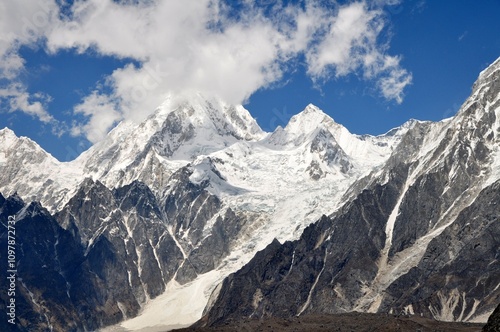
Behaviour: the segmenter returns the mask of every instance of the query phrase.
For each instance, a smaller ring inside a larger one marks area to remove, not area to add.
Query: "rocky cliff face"
[[[500,303],[495,310],[489,318],[487,323],[483,328],[483,332],[496,332],[500,331]]]
[[[141,305],[163,293],[169,281],[174,279],[181,284],[191,281],[197,276],[213,269],[231,251],[231,243],[247,220],[229,209],[221,211],[220,201],[205,190],[203,186],[188,182],[192,170],[184,168],[172,175],[171,184],[160,204],[146,185],[137,181],[126,186],[111,190],[98,181],[87,179],[81,184],[80,188],[61,211],[53,216],[38,203],[25,204],[18,196],[0,197],[1,222],[6,226],[8,218],[14,218],[17,235],[17,263],[18,293],[16,297],[18,314],[18,330],[51,329],[58,331],[93,330],[137,315]],[[2,227],[0,242],[3,248],[7,248],[7,228]],[[202,233],[204,228],[212,218],[214,223],[207,234]],[[8,297],[3,293],[2,300],[3,308],[8,302]],[[1,280],[2,286],[6,286],[6,280]]]
[[[110,290],[105,279],[99,276],[92,255],[86,255],[83,249],[70,232],[63,229],[51,215],[37,203],[25,204],[19,197],[11,196],[4,200],[0,207],[0,221],[5,225],[8,218],[15,218],[17,283],[15,292],[17,325],[8,324],[6,316],[2,318],[3,330],[8,331],[13,329],[21,331],[34,330],[78,331],[95,329],[102,325],[120,321],[122,315],[116,301],[110,300],[119,292]],[[2,248],[7,248],[7,229],[2,226],[0,237]],[[7,294],[2,291],[2,315],[5,316],[7,299]],[[2,288],[7,290],[6,279],[0,281]],[[130,310],[137,310],[138,306],[136,302]],[[99,252],[100,256],[107,254]],[[122,298],[127,296],[125,291]]]

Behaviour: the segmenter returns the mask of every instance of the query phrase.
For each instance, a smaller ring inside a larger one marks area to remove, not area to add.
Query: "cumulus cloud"
[[[96,90],[93,93],[85,97],[82,103],[75,106],[74,110],[76,114],[82,114],[91,119],[85,124],[74,124],[71,130],[71,133],[76,136],[84,134],[90,142],[95,143],[103,139],[111,127],[112,127],[124,117],[116,109],[116,103],[109,96],[98,94]]]
[[[384,14],[380,9],[368,9],[366,3],[358,2],[340,8],[336,17],[332,19],[324,38],[307,52],[308,72],[315,80],[322,79],[327,79],[333,74],[338,77],[360,70],[366,79],[374,79],[378,81],[376,85],[380,88],[382,95],[389,100],[394,100],[398,103],[402,103],[404,88],[413,81],[411,74],[400,66],[400,58],[386,54],[386,46],[378,41],[379,34],[386,24]]]
[[[50,97],[41,92],[29,93],[26,86],[17,79],[24,68],[24,61],[18,53],[20,47],[24,45],[32,45],[36,43],[47,33],[56,17],[59,8],[53,1],[24,0],[26,1],[1,1],[0,7],[0,111],[9,112],[22,112],[37,118],[43,123],[57,125],[57,121],[47,112],[46,105],[50,101]]]
[[[45,34],[51,25],[57,11],[57,6],[55,2],[44,0],[40,1],[34,0],[25,0],[23,1],[2,1],[0,4],[0,78],[7,79],[11,79],[15,78],[24,65],[24,60],[19,56],[17,52],[20,46],[34,43]]]
[[[307,59],[309,66],[309,73],[316,77],[323,77],[328,75],[330,68],[334,69],[337,76],[346,75],[361,65],[363,65],[364,59],[370,56],[372,52],[377,52],[376,45],[376,39],[382,24],[376,21],[378,11],[367,11],[363,3],[355,3],[339,9],[337,16],[333,19],[323,40],[313,47],[311,51],[307,53]]]
[[[216,95],[232,103],[243,103],[256,91],[280,80],[288,67],[289,60],[305,56],[308,73],[315,82],[359,72],[364,79],[371,81],[385,99],[402,102],[404,88],[411,82],[411,76],[400,64],[400,57],[388,55],[388,46],[377,39],[387,23],[383,10],[383,4],[396,4],[395,0],[379,1],[369,5],[364,1],[356,1],[339,7],[332,2],[327,8],[322,1],[313,0],[293,5],[267,1],[265,10],[253,1],[241,1],[238,13],[224,0],[143,1],[77,0],[61,14],[56,3],[46,0],[42,9],[34,0],[24,0],[39,11],[27,12],[26,17],[31,18],[31,29],[18,24],[5,41],[0,41],[0,56],[9,59],[5,69],[1,68],[4,77],[13,78],[24,62],[16,53],[17,45],[43,41],[48,52],[55,53],[62,49],[75,49],[80,52],[92,51],[125,59],[134,59],[133,63],[117,69],[106,79],[106,89],[94,91],[75,107],[74,111],[87,117],[89,122],[74,125],[72,134],[84,135],[93,142],[98,140],[121,119],[140,120],[153,111],[164,99],[167,94],[180,93],[188,89]],[[45,17],[34,20],[35,15]],[[31,32],[23,35],[23,30]]]
[[[388,72],[388,74],[381,77],[377,84],[380,89],[382,94],[386,99],[390,99],[394,100],[398,103],[402,103],[403,99],[403,91],[406,86],[410,84],[412,80],[412,76],[406,70],[399,68],[392,68]]]
[[[40,93],[30,95],[22,84],[18,83],[17,84],[13,83],[6,87],[0,88],[0,104],[4,110],[11,112],[20,111],[37,118],[44,123],[56,123],[56,120],[47,111],[43,103],[50,101],[50,97]]]

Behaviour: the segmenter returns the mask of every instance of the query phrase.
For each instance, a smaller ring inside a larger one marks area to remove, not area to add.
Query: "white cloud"
[[[360,71],[365,79],[373,81],[385,98],[401,102],[405,86],[411,82],[411,75],[400,67],[400,58],[387,55],[388,47],[376,40],[386,23],[382,10],[382,3],[369,8],[363,0],[339,7],[324,8],[319,0],[306,1],[304,7],[297,5],[282,6],[281,2],[274,2],[273,15],[266,15],[251,1],[241,2],[245,7],[238,19],[228,14],[228,8],[222,0],[136,1],[117,2],[110,0],[76,0],[72,6],[70,14],[63,19],[54,14],[54,1],[41,8],[35,4],[36,0],[23,0],[37,10],[26,14],[28,18],[45,13],[45,20],[39,19],[33,34],[25,34],[23,38],[11,37],[22,35],[23,27],[12,30],[4,44],[0,40],[0,56],[10,58],[10,63],[4,71],[12,77],[22,66],[22,60],[17,56],[16,45],[33,43],[43,37],[48,51],[54,53],[62,49],[77,49],[80,53],[91,49],[101,54],[135,59],[138,66],[131,64],[115,70],[107,79],[107,92],[95,91],[75,107],[75,111],[88,117],[88,123],[74,125],[73,134],[82,134],[95,143],[120,119],[140,120],[153,111],[163,100],[168,93],[180,93],[188,89],[217,95],[231,103],[242,103],[256,91],[280,80],[289,60],[305,55],[310,76],[316,81],[328,79],[332,75],[341,76]]]
[[[11,112],[20,111],[37,118],[44,123],[51,123],[56,124],[55,120],[46,110],[44,106],[44,102],[50,101],[50,97],[44,95],[39,93],[31,95],[27,92],[22,84],[16,83],[18,84],[13,83],[6,87],[0,87],[0,101],[4,101],[7,104],[4,110]],[[4,103],[0,103],[1,107]]]
[[[405,87],[411,83],[412,79],[412,75],[405,70],[400,68],[394,68],[389,71],[387,76],[384,76],[379,80],[378,85],[381,91],[383,96],[387,99],[394,100],[398,103],[401,103],[403,100],[403,91]]]
[[[45,0],[24,0],[22,1],[1,1],[0,7],[0,111],[9,112],[22,112],[37,118],[45,124],[57,125],[57,121],[46,111],[46,103],[50,101],[50,97],[40,93],[31,94],[27,91],[27,87],[16,78],[24,70],[24,61],[18,53],[19,47],[23,45],[34,45],[50,28],[56,16],[58,7],[54,2]]]
[[[71,130],[71,135],[78,136],[84,134],[90,142],[95,143],[103,139],[107,133],[116,123],[122,119],[122,115],[116,110],[116,103],[107,96],[98,94],[94,91],[93,93],[84,98],[83,102],[75,106],[75,113],[79,113],[91,118],[86,124],[74,124]]]
[[[404,88],[411,83],[413,76],[400,66],[400,58],[386,54],[387,47],[378,41],[379,34],[386,24],[384,14],[380,9],[369,9],[364,2],[357,2],[340,8],[336,17],[333,18],[325,37],[306,54],[309,67],[308,72],[315,80],[326,79],[333,74],[338,77],[360,70],[366,79],[377,81],[376,85],[379,87],[384,98],[402,103]]]
[[[376,44],[376,37],[380,29],[378,23],[373,19],[377,16],[377,12],[373,12],[367,11],[363,3],[355,3],[350,5],[340,8],[337,16],[333,18],[326,35],[320,43],[311,49],[307,54],[307,58],[309,66],[309,73],[316,77],[324,77],[329,75],[329,69],[334,68],[337,76],[342,76],[351,72],[362,64],[364,58]]]
[[[29,45],[35,43],[49,31],[57,19],[58,7],[54,1],[48,0],[24,0],[20,1],[4,1],[0,2],[0,78],[13,79],[23,67],[24,61],[19,56],[17,52],[20,46],[25,45]]]

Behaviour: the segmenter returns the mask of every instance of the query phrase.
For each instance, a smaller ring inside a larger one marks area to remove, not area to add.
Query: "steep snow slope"
[[[2,171],[0,178],[0,190],[7,195],[17,191],[21,197],[29,201],[38,200],[51,211],[60,210],[79,184],[87,177],[100,181],[110,188],[115,188],[139,180],[147,184],[155,193],[159,193],[172,173],[200,155],[205,155],[231,145],[238,141],[256,141],[265,135],[248,112],[241,106],[231,106],[216,98],[206,98],[198,94],[190,94],[183,96],[169,97],[150,117],[140,124],[127,121],[121,123],[109,133],[107,137],[71,162],[61,163],[41,149],[37,144],[27,138],[18,138],[8,129],[2,129],[0,136],[0,167]]]
[[[0,129],[0,191],[7,196],[17,193],[28,202],[34,200],[43,202],[45,206],[53,207],[58,206],[62,206],[69,198],[76,188],[82,175],[82,169],[69,164],[60,162],[42,149],[38,144],[26,137],[18,137],[8,128]]]
[[[256,141],[265,135],[255,121],[243,107],[229,105],[216,98],[206,98],[199,94],[190,94],[185,96],[171,96],[147,119],[139,125],[129,122],[123,122],[110,132],[107,138],[81,155],[75,162],[83,164],[86,175],[100,180],[109,187],[116,187],[138,179],[144,182],[156,192],[165,186],[165,181],[173,171],[193,160],[200,155],[206,155],[222,149],[239,141]]]

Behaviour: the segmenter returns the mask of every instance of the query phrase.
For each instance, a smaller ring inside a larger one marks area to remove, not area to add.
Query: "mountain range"
[[[60,162],[27,137],[18,137],[8,128],[0,130],[0,222],[0,246],[7,248],[9,219],[16,220],[16,325],[9,325],[3,316],[1,330],[91,331],[116,323],[128,330],[192,325],[212,326],[243,317],[280,317],[360,311],[419,315],[445,321],[485,322],[500,301],[500,92],[500,58],[479,75],[471,94],[454,117],[438,122],[411,120],[381,136],[354,135],[312,104],[273,132],[263,132],[246,109],[200,93],[170,96],[143,123],[121,122],[105,138],[71,162]],[[5,315],[9,296],[0,294],[0,310]],[[1,278],[0,287],[8,289],[7,278]]]

